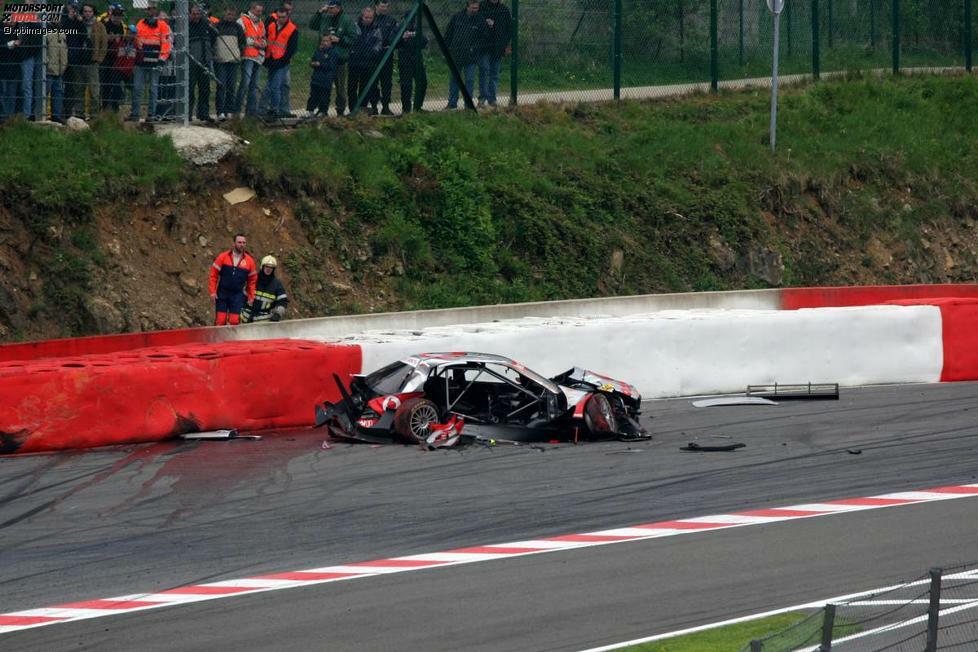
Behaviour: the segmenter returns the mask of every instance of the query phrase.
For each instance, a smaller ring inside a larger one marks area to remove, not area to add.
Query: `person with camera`
[[[309,28],[317,31],[320,36],[329,35],[333,43],[337,60],[337,68],[334,82],[336,90],[336,108],[338,116],[342,116],[346,111],[348,104],[347,89],[349,82],[349,61],[350,51],[357,36],[357,27],[353,19],[344,12],[341,0],[328,0],[312,18],[309,24]],[[350,103],[356,98],[349,98]]]
[[[406,29],[400,41],[396,46],[399,50],[398,59],[399,80],[403,114],[413,111],[422,111],[427,89],[428,82],[423,53],[429,41],[423,32],[423,23],[420,15],[417,13]]]

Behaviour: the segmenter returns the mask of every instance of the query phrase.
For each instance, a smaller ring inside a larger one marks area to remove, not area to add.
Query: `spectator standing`
[[[368,83],[372,74],[376,69],[382,57],[384,49],[384,34],[377,20],[374,9],[369,6],[363,9],[356,26],[356,37],[350,52],[348,93],[351,109],[360,95],[366,92],[366,101],[369,105],[368,111],[372,116],[378,113],[379,90],[376,81],[368,89]]]
[[[428,39],[424,36],[422,19],[419,13],[413,18],[396,47],[400,50],[398,57],[398,68],[402,107],[402,113],[409,113],[413,110],[422,111],[427,89],[427,75],[424,62],[423,51],[428,43]]]
[[[34,120],[34,101],[35,79],[39,84],[41,71],[40,67],[43,44],[43,30],[39,15],[31,11],[14,13],[12,17],[16,28],[16,38],[20,43],[17,47],[17,53],[20,64],[20,111],[30,120]]]
[[[310,82],[310,93],[306,108],[308,112],[324,116],[328,114],[332,86],[335,80],[338,62],[338,58],[332,38],[328,34],[321,37],[319,47],[313,55],[310,64],[313,70]]]
[[[45,32],[44,40],[46,67],[46,87],[51,107],[50,120],[60,123],[64,121],[64,81],[63,77],[68,66],[68,48],[65,34],[59,30],[55,29]]]
[[[293,15],[294,5],[291,0],[285,0],[281,5],[280,9],[271,13],[266,23],[266,34],[270,23],[277,20],[279,13],[286,13],[291,19]],[[286,111],[291,113],[291,66],[287,70],[282,92],[285,99]]]
[[[14,115],[16,109],[17,87],[19,80],[20,67],[18,47],[20,42],[14,37],[13,21],[4,22],[0,39],[0,120],[4,120]]]
[[[83,83],[82,90],[79,95],[80,102],[84,107],[84,96],[87,89],[88,101],[88,116],[95,116],[101,109],[101,91],[100,68],[101,64],[106,58],[108,43],[106,30],[104,24],[96,18],[97,11],[95,5],[87,3],[82,8],[82,16],[87,40],[85,44],[87,51],[81,58],[81,76]]]
[[[101,109],[118,112],[122,100],[124,91],[123,80],[116,70],[117,59],[123,46],[126,33],[126,27],[123,22],[124,10],[120,4],[111,5],[103,23],[105,28],[107,39],[107,48],[106,55],[100,66],[101,96],[102,100]]]
[[[133,92],[134,73],[137,56],[135,25],[129,25],[126,29],[119,49],[116,54],[113,70],[113,77],[121,82],[118,97],[120,105],[125,101],[125,89],[129,88],[130,96]]]
[[[260,68],[264,61],[266,50],[266,34],[265,25],[261,19],[264,9],[263,3],[252,2],[248,13],[241,15],[238,21],[244,32],[246,44],[242,53],[241,78],[237,96],[236,108],[239,113],[243,111],[247,116],[257,116],[259,111],[259,76]]]
[[[478,0],[466,0],[466,7],[453,16],[446,30],[445,39],[450,54],[463,77],[466,88],[472,96],[477,65],[484,50],[487,31],[487,25],[484,18],[479,15],[480,5]],[[448,109],[456,109],[460,92],[454,76],[450,76]]]
[[[213,49],[214,53],[214,68],[217,79],[216,96],[216,110],[219,120],[224,120],[236,112],[236,94],[238,71],[241,66],[242,53],[246,47],[246,39],[242,25],[237,22],[234,7],[228,6],[224,9],[222,19],[215,24],[216,38]]]
[[[159,17],[159,11],[155,2],[151,0],[146,10],[146,17],[136,24],[136,36],[135,40],[137,55],[133,78],[133,87],[130,120],[139,120],[141,112],[141,105],[144,89],[149,84],[149,102],[146,119],[158,119],[157,105],[160,83],[160,66],[169,59],[171,51],[171,31],[169,25]]]
[[[288,297],[284,285],[275,275],[277,261],[273,256],[269,255],[262,258],[261,267],[256,286],[255,298],[244,310],[244,319],[246,323],[269,320],[273,322],[279,322],[284,316],[288,303]]]
[[[497,106],[497,92],[499,81],[501,60],[507,54],[512,32],[512,17],[509,9],[499,0],[483,0],[480,9],[480,14],[484,17],[487,29],[485,48],[480,58],[479,65],[479,106],[486,104]]]
[[[375,0],[375,19],[384,36],[384,45],[385,51],[394,47],[394,38],[399,27],[397,20],[389,15],[390,5],[388,0]],[[390,108],[392,93],[394,58],[393,53],[385,63],[380,73],[379,80],[380,90],[381,114],[389,116],[393,114]]]
[[[216,33],[200,5],[194,5],[190,10],[188,26],[188,46],[190,58],[188,114],[194,113],[196,107],[196,118],[205,122],[212,122],[210,115],[210,82],[212,74],[213,60],[213,49]]]
[[[267,53],[265,65],[268,69],[268,77],[264,94],[268,96],[268,115],[277,118],[292,117],[288,109],[287,98],[283,96],[283,89],[290,67],[291,60],[298,48],[299,33],[296,26],[285,12],[279,12],[276,20],[270,24],[268,30]]]
[[[170,56],[159,64],[159,89],[156,116],[156,120],[171,120],[176,117],[177,85],[177,73],[174,58]],[[169,23],[171,17],[164,11],[159,11],[159,20]]]
[[[337,116],[342,116],[346,111],[348,104],[347,92],[348,84],[350,50],[356,37],[356,23],[343,10],[341,0],[327,0],[310,22],[308,28],[319,31],[320,36],[329,35],[333,41],[337,59],[337,70],[335,79]]]
[[[86,27],[80,14],[77,2],[73,1],[66,5],[65,14],[62,18],[60,29],[65,33],[68,50],[68,66],[64,74],[64,110],[66,116],[78,116],[79,97],[84,102],[84,74],[85,58],[90,56],[90,44],[88,40]]]
[[[254,303],[258,274],[254,259],[246,250],[247,240],[243,234],[235,234],[232,248],[219,254],[213,263],[209,276],[209,294],[215,301],[215,310],[216,314],[215,325],[237,325],[240,320],[240,315],[245,303]]]

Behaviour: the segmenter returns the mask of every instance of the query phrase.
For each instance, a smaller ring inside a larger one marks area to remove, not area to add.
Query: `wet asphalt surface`
[[[693,408],[688,399],[649,402],[644,406],[652,442],[483,447],[425,452],[413,447],[333,444],[327,450],[318,431],[282,432],[257,441],[175,442],[48,455],[0,458],[0,613],[72,601],[162,590],[187,584],[717,513],[978,481],[978,384],[961,384],[845,389],[840,401],[786,402],[776,406]],[[865,589],[919,574],[929,566],[978,559],[978,499],[951,501],[609,546],[295,589],[40,628],[0,636],[2,650],[127,650],[243,649],[574,650]],[[691,453],[678,450],[688,442],[747,444],[734,453]]]

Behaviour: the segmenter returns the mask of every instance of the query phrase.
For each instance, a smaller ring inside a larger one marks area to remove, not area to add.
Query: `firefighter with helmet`
[[[288,302],[288,297],[283,284],[275,275],[277,261],[273,256],[267,255],[261,261],[256,290],[255,297],[252,303],[244,308],[244,322],[253,322],[269,320],[275,322],[280,321],[284,316]]]

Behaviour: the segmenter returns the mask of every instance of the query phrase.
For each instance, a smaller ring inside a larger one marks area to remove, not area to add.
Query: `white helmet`
[[[269,266],[273,268],[277,267],[277,262],[275,258],[270,255],[266,255],[261,261],[261,267]]]

